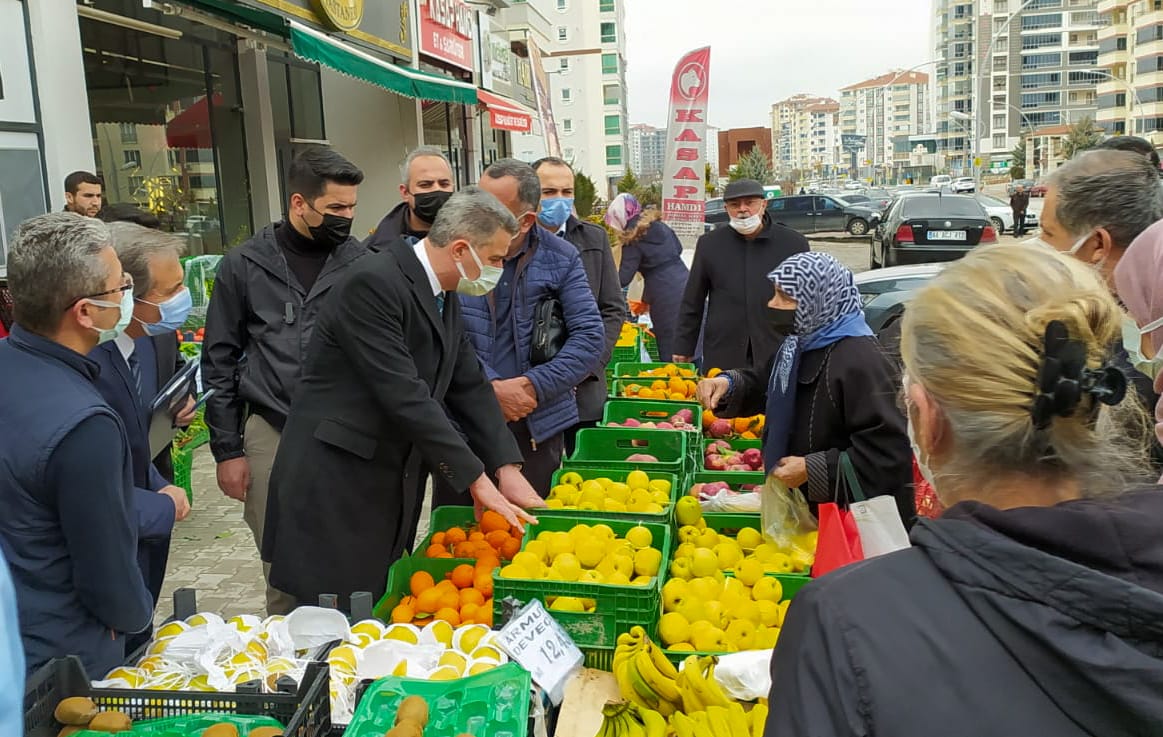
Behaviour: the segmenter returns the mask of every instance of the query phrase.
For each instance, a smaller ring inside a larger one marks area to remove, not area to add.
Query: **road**
[[[259,559],[250,531],[243,522],[241,504],[225,497],[217,488],[213,461],[207,447],[196,450],[193,475],[194,507],[190,516],[176,526],[172,544],[167,576],[157,616],[159,623],[171,613],[171,592],[178,587],[193,587],[198,590],[200,608],[229,616],[248,613],[262,613],[265,601]],[[837,234],[834,238],[811,240],[812,249],[830,253],[855,272],[867,270],[869,249],[868,238],[853,238]],[[417,540],[426,533],[430,498],[426,500]],[[1017,239],[1007,235],[1001,238],[1002,243],[1016,243]],[[694,250],[686,250],[683,258],[689,264]],[[1031,202],[1040,210],[1041,200]]]

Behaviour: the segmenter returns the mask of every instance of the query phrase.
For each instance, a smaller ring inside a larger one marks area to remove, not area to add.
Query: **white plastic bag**
[[[715,668],[714,675],[716,681],[728,696],[737,701],[746,702],[768,697],[772,684],[770,666],[773,649],[745,651],[721,655]]]
[[[700,496],[700,505],[703,512],[754,513],[761,511],[761,496],[760,492],[739,493],[728,490],[721,490],[708,496]]]
[[[862,550],[866,559],[910,547],[911,544],[898,512],[895,500],[892,496],[876,496],[865,500],[853,502],[849,507],[859,531]]]

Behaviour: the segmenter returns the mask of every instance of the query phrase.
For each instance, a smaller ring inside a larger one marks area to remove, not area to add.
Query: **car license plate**
[[[950,231],[943,230],[939,231],[927,231],[927,238],[931,241],[966,241],[966,231],[962,230],[956,231]]]

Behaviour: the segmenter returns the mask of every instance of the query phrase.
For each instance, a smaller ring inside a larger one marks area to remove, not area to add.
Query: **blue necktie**
[[[435,296],[438,311],[442,316],[445,302],[445,297],[443,291]]]
[[[140,364],[135,349],[126,359],[133,380],[136,393],[136,399],[139,406],[143,404],[141,372]]]

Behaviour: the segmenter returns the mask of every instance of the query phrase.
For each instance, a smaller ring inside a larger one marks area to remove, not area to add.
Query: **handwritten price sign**
[[[581,665],[584,660],[582,653],[557,621],[550,616],[539,600],[533,599],[520,610],[498,633],[498,642],[512,659],[528,670],[536,683],[549,694],[554,703],[560,703],[564,682],[570,673]]]

